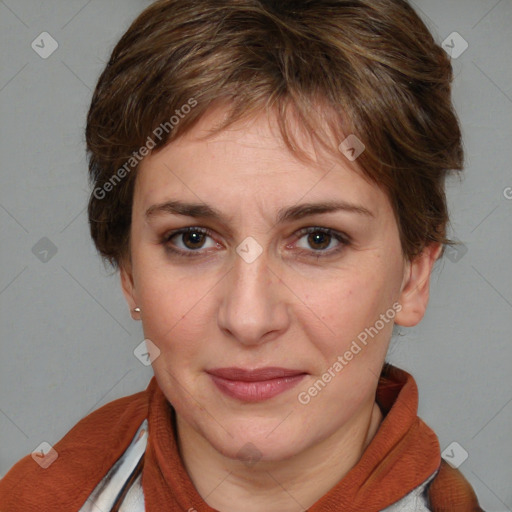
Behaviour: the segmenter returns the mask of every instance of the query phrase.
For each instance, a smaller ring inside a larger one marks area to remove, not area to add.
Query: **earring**
[[[138,307],[135,307],[133,310],[133,312],[140,313],[141,311],[142,310]]]

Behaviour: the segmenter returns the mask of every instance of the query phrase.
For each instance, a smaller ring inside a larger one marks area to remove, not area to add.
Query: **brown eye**
[[[205,251],[201,251],[204,247],[205,241],[213,235],[211,231],[205,228],[195,227],[188,227],[168,233],[161,239],[161,243],[169,254],[181,256],[199,256],[204,255]],[[218,246],[213,240],[211,245],[206,249]]]
[[[301,247],[299,252],[301,255],[310,256],[317,258],[332,255],[341,251],[350,244],[350,239],[347,235],[340,233],[328,228],[316,227],[311,227],[301,230],[297,235],[298,241],[305,237],[307,247]],[[325,250],[328,248],[333,245],[330,250]]]
[[[204,243],[205,235],[196,231],[189,232],[180,234],[181,238],[185,246],[190,249],[200,249]]]
[[[321,250],[327,248],[332,238],[332,235],[326,233],[320,232],[316,232],[308,234],[307,240],[311,247],[315,249]]]

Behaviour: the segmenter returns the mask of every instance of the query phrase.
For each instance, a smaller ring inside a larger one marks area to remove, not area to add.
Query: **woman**
[[[101,255],[120,271],[121,285],[134,320],[141,320],[146,343],[140,355],[152,364],[155,374],[146,391],[112,402],[82,419],[47,455],[23,458],[0,483],[0,510],[203,511],[480,511],[477,498],[461,474],[442,461],[437,436],[417,415],[417,388],[411,375],[384,362],[394,325],[413,326],[421,321],[428,303],[430,273],[448,240],[444,179],[449,170],[463,169],[461,135],[450,97],[451,61],[407,2],[400,0],[357,1],[167,0],[153,3],[133,23],[116,46],[94,92],[86,127],[92,190],[89,206],[90,233]]]

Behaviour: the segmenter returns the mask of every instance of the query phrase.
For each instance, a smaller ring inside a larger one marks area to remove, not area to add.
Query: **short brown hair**
[[[220,132],[238,120],[272,108],[276,112],[280,131],[288,148],[300,158],[305,158],[289,128],[291,110],[302,129],[329,151],[344,159],[336,144],[329,143],[333,136],[339,144],[348,134],[355,134],[366,148],[357,161],[366,176],[381,186],[388,194],[396,216],[404,256],[410,259],[431,242],[450,243],[446,236],[448,217],[444,187],[445,177],[450,170],[462,170],[463,164],[461,133],[451,100],[452,65],[447,55],[406,0],[158,0],[140,14],[117,43],[95,89],[87,119],[86,138],[92,191],[88,208],[91,235],[101,255],[116,268],[129,254],[131,214],[136,169],[142,147],[157,149],[188,132],[214,103],[227,102],[230,114],[214,133]],[[134,172],[126,165],[129,160]]]

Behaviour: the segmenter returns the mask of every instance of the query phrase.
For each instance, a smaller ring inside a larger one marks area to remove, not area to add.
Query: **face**
[[[433,256],[412,265],[404,260],[392,206],[383,190],[368,181],[341,153],[338,159],[319,158],[312,164],[299,161],[289,152],[266,116],[257,117],[206,141],[196,140],[222,116],[222,111],[211,111],[191,132],[145,159],[139,167],[134,194],[131,231],[131,264],[121,270],[123,290],[130,306],[140,308],[144,334],[161,352],[152,365],[160,387],[177,412],[181,428],[191,428],[219,452],[234,459],[248,442],[254,444],[264,460],[281,460],[308,449],[354,424],[373,406],[376,386],[395,321],[411,326],[421,318],[426,300],[423,277],[428,277]],[[304,207],[329,203],[338,209]],[[267,368],[282,368],[290,372],[278,374]],[[190,202],[202,206],[190,209]]]

